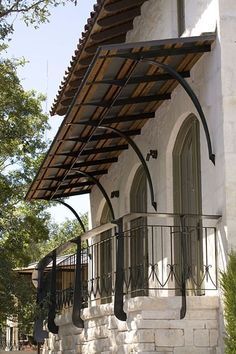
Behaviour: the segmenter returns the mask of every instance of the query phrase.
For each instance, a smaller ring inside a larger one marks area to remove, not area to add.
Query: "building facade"
[[[223,353],[224,322],[222,311],[222,297],[219,285],[219,271],[226,268],[228,251],[236,246],[236,164],[235,81],[236,71],[234,67],[236,18],[236,5],[234,1],[214,0],[185,1],[159,0],[137,1],[106,0],[97,2],[73,61],[53,106],[52,113],[65,114],[64,120],[46,158],[27,195],[28,200],[39,199],[55,199],[77,195],[90,192],[92,228],[78,240],[77,265],[71,264],[73,283],[70,296],[63,300],[62,285],[58,285],[56,272],[50,288],[56,300],[52,317],[55,325],[44,345],[44,353],[168,353],[172,354],[197,353]],[[54,255],[50,254],[48,261],[60,253],[56,250]],[[56,310],[59,299],[61,305]]]

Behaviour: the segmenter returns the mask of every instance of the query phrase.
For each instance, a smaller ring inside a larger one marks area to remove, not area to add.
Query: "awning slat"
[[[118,159],[117,157],[113,157],[111,158],[104,159],[98,160],[92,160],[76,163],[72,165],[70,164],[65,164],[51,165],[47,167],[50,168],[66,169],[70,169],[73,165],[74,170],[76,168],[78,168],[90,166],[100,165],[104,164],[113,163],[118,161]]]

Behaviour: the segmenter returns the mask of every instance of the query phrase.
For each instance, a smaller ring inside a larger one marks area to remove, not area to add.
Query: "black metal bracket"
[[[123,306],[124,306],[123,301],[123,295],[124,273],[124,244],[123,223],[123,219],[121,218],[117,220],[112,221],[117,225],[118,230],[117,235],[117,244],[116,265],[116,274],[115,285],[114,306],[114,313],[117,318],[122,321],[126,321],[127,317],[127,315],[124,311]]]
[[[150,63],[150,64],[158,67],[166,71],[175,79],[179,82],[179,83],[184,89],[190,98],[196,108],[201,120],[204,130],[207,142],[209,159],[211,160],[214,165],[215,165],[215,154],[213,154],[211,140],[209,131],[206,119],[200,103],[196,95],[191,87],[185,79],[174,69],[169,65],[155,61],[147,59],[143,59],[143,61]]]
[[[56,334],[58,334],[59,327],[55,324],[56,308],[56,252],[54,249],[52,256],[52,268],[51,275],[50,294],[50,301],[48,315],[48,329],[51,333]]]
[[[110,130],[114,132],[121,137],[124,138],[133,149],[137,155],[140,161],[143,166],[148,182],[150,191],[151,199],[151,203],[156,212],[157,210],[157,204],[154,197],[154,190],[150,173],[148,167],[144,158],[140,150],[134,141],[129,137],[123,134],[123,132],[122,132],[116,128],[114,128],[112,127],[99,125],[99,126],[96,127],[98,128]]]
[[[77,244],[76,259],[76,267],[74,287],[73,301],[72,318],[72,322],[75,326],[79,328],[83,328],[84,326],[84,322],[81,318],[80,314],[82,306],[82,292],[83,286],[82,282],[81,261],[81,239],[80,237],[73,241]]]
[[[75,170],[78,174],[82,174],[81,175],[91,179],[98,187],[106,200],[112,216],[113,221],[115,218],[115,216],[113,208],[109,197],[104,188],[101,184],[95,177],[88,173],[84,171],[76,170],[75,168],[74,172]]]

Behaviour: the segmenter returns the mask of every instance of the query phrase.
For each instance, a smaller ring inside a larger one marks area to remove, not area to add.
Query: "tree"
[[[0,251],[1,255],[0,260],[0,323],[4,322],[7,316],[15,311],[16,297],[21,298],[20,291],[23,295],[22,284],[12,269],[26,265],[36,257],[37,248],[35,246],[39,241],[46,240],[49,234],[49,215],[45,210],[45,203],[30,204],[23,201],[31,178],[35,175],[37,167],[40,162],[47,147],[44,137],[45,132],[48,127],[48,117],[42,113],[41,105],[44,99],[43,95],[38,95],[33,91],[24,91],[17,74],[17,68],[23,62],[0,58],[0,139],[1,143],[0,156]]]
[[[31,203],[24,202],[24,198],[29,185],[41,162],[48,145],[44,140],[45,132],[48,127],[48,117],[42,111],[43,96],[33,91],[25,91],[17,75],[18,66],[24,65],[24,61],[4,59],[3,51],[6,47],[6,39],[12,34],[14,29],[12,24],[15,17],[19,15],[25,23],[37,27],[40,23],[47,22],[50,15],[50,9],[54,6],[63,5],[68,1],[76,4],[76,0],[9,0],[0,2],[0,139],[1,144],[0,155],[0,286],[0,330],[7,317],[12,314],[17,314],[22,321],[32,316],[32,306],[28,308],[29,302],[33,303],[33,291],[29,282],[22,281],[21,276],[14,271],[15,268],[24,267],[40,256],[40,249],[38,244],[46,244],[51,230],[56,231],[56,227],[52,227],[50,216],[46,211],[45,202]]]
[[[68,2],[73,2],[76,6],[77,0],[10,0],[6,1],[0,1],[0,39],[4,39],[8,36],[14,32],[13,24],[13,17],[19,15],[20,15],[22,20],[28,25],[29,24],[33,25],[36,27],[41,23],[48,22],[49,17],[51,8],[61,5],[65,5],[67,1]]]

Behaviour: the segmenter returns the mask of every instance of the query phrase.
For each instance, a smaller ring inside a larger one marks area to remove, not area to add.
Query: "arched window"
[[[130,245],[130,265],[131,287],[132,296],[147,295],[148,281],[148,243],[146,221],[146,217],[137,218],[131,222]],[[131,213],[147,213],[147,182],[145,173],[141,165],[137,171],[134,177],[130,193],[130,209]]]
[[[177,137],[173,152],[173,171],[174,213],[183,215],[181,226],[185,227],[183,233],[176,233],[175,238],[175,263],[178,267],[177,272],[181,276],[182,263],[184,258],[186,264],[184,265],[189,289],[191,294],[198,294],[201,286],[202,265],[203,261],[201,223],[201,219],[197,215],[202,214],[201,199],[201,174],[200,151],[200,143],[199,122],[195,116],[191,114],[185,121],[181,127]],[[184,240],[184,248],[186,253],[183,258],[183,248],[181,248],[181,241],[182,245]],[[176,223],[180,223],[179,219]],[[189,216],[193,214],[196,216]]]

